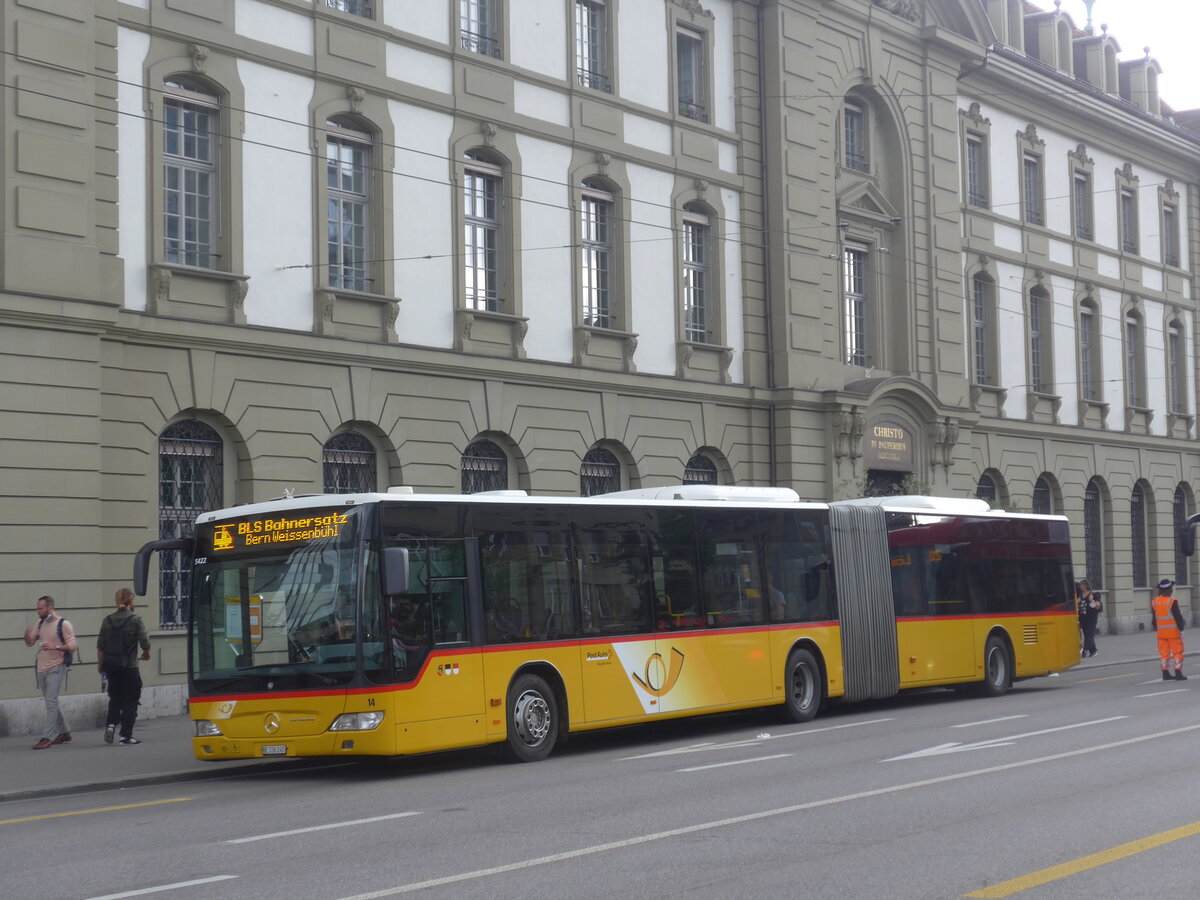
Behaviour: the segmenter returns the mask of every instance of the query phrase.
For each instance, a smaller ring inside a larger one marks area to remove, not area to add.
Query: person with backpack
[[[28,647],[38,643],[36,662],[36,681],[44,699],[46,714],[42,736],[32,747],[36,750],[46,749],[51,746],[71,742],[70,729],[59,704],[59,694],[64,684],[72,656],[77,649],[75,634],[70,622],[57,615],[54,598],[47,595],[39,598],[36,605],[40,622],[35,626],[26,627],[23,639]]]
[[[98,670],[107,676],[109,700],[104,737],[105,742],[111,744],[119,727],[120,745],[135,745],[142,742],[132,736],[142,687],[137,659],[150,660],[150,643],[143,621],[134,612],[134,593],[128,588],[121,588],[116,592],[115,599],[117,609],[103,620],[97,640],[97,654]],[[138,655],[139,645],[142,652]]]

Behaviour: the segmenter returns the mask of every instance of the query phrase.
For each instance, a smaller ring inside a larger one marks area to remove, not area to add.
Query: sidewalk
[[[0,804],[89,788],[114,788],[221,776],[236,772],[254,772],[269,766],[289,766],[297,761],[263,760],[198,761],[193,755],[191,744],[192,724],[185,715],[139,719],[134,733],[143,743],[135,746],[105,745],[102,729],[90,728],[73,732],[72,742],[40,751],[30,750],[38,736],[24,735],[0,738]],[[1133,662],[1143,663],[1149,676],[1157,673],[1158,664],[1155,640],[1151,631],[1121,635],[1101,635],[1097,637],[1098,656],[1081,661],[1079,669],[1087,669]],[[1200,678],[1200,667],[1184,667],[1195,677]]]

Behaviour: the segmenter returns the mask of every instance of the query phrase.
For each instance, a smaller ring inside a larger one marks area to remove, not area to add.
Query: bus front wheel
[[[547,683],[538,675],[526,674],[519,677],[512,683],[508,695],[508,750],[511,757],[520,762],[540,761],[550,754],[557,740],[559,725],[557,699]]]
[[[981,687],[981,693],[985,696],[993,697],[1003,695],[1011,685],[1012,681],[1011,658],[1003,640],[993,634],[986,642],[984,654],[984,677]]]
[[[785,708],[788,718],[795,722],[806,722],[814,718],[820,707],[823,696],[820,668],[815,657],[809,650],[801,648],[795,650],[789,655],[786,666],[784,683],[785,693]]]

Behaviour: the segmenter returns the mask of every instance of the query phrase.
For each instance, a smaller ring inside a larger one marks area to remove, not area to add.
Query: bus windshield
[[[353,677],[357,666],[358,623],[356,601],[364,550],[359,541],[359,510],[306,510],[298,516],[277,513],[202,525],[197,528],[197,555],[193,568],[191,644],[192,688],[199,693],[308,689],[347,684]]]

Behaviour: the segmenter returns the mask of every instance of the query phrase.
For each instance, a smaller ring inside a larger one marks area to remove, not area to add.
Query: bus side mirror
[[[382,549],[380,561],[383,594],[388,597],[393,597],[408,592],[409,572],[409,552],[407,548],[399,547],[386,547]]]
[[[1197,522],[1200,522],[1200,512],[1189,517],[1180,529],[1178,536],[1182,553],[1186,556],[1192,556],[1195,551],[1195,542],[1194,529]]]
[[[192,547],[192,538],[178,538],[153,541],[145,544],[135,555],[133,571],[134,593],[138,596],[145,596],[147,588],[149,558],[155,551],[168,552],[177,550],[190,552]]]

